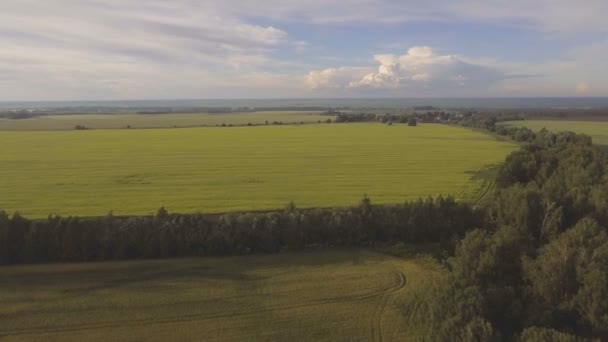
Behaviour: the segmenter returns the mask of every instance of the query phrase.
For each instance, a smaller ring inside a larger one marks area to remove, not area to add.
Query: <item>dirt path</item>
[[[401,272],[395,270],[396,280],[395,285],[384,292],[380,297],[377,304],[374,312],[372,316],[371,327],[371,341],[383,341],[382,326],[382,316],[388,303],[391,294],[403,288],[406,284],[406,279],[405,275]]]

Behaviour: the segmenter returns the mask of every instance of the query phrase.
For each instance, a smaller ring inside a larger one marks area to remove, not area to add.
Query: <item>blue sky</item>
[[[0,5],[0,101],[205,98],[354,97],[487,97],[552,96],[608,96],[608,27],[605,23],[608,0],[571,1],[563,0],[465,0],[461,1],[363,0],[306,1],[288,0],[147,0],[1,0]]]

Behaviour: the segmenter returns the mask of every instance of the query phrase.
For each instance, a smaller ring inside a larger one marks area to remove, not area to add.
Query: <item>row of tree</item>
[[[406,114],[405,113],[399,114],[386,113],[382,114],[368,113],[347,113],[339,112],[335,114],[335,123],[342,123],[365,122],[399,123],[406,123],[413,127],[417,121],[425,123],[432,123],[443,122],[450,119],[450,114],[444,112],[440,112],[421,114],[412,113]]]
[[[388,206],[375,206],[365,197],[359,206],[348,208],[318,209],[301,210],[292,205],[280,212],[228,214],[217,217],[199,214],[169,214],[162,207],[154,217],[135,217],[121,218],[110,215],[100,218],[49,217],[45,220],[33,221],[16,214],[10,216],[4,212],[0,212],[0,264],[69,261],[83,261],[230,254],[269,253],[319,246],[365,246],[377,243],[408,242],[441,242],[448,245],[464,235],[470,228],[484,226],[485,213],[468,205],[456,202],[449,196]]]

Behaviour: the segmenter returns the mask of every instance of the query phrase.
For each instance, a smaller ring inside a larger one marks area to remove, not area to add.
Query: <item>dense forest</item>
[[[402,243],[422,244],[435,243],[443,248],[444,254],[439,257],[448,274],[436,285],[403,305],[404,314],[426,331],[430,340],[477,340],[574,341],[585,338],[608,339],[608,163],[605,155],[587,136],[570,133],[533,132],[524,128],[504,128],[497,126],[495,117],[468,121],[467,125],[486,129],[522,142],[521,148],[509,156],[496,174],[496,192],[481,205],[455,202],[451,197],[423,200],[388,206],[373,205],[366,196],[358,206],[348,208],[300,209],[291,204],[284,210],[274,212],[230,214],[218,216],[195,214],[171,214],[162,208],[152,217],[65,218],[52,216],[45,220],[29,220],[17,214],[0,213],[0,264],[39,262],[107,260],[184,256],[265,253],[333,246],[368,246]]]
[[[454,255],[445,262],[450,273],[440,284],[421,295],[417,302],[404,305],[405,313],[425,327],[430,340],[475,340],[480,341],[519,338],[525,341],[576,341],[583,338],[608,339],[608,180],[606,156],[585,137],[569,133],[555,134],[544,131],[530,136],[522,149],[509,156],[497,175],[497,190],[486,206],[487,215],[486,226],[473,229],[458,243]]]

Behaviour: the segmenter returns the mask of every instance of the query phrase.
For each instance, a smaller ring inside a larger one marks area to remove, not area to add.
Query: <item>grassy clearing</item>
[[[473,177],[473,173],[487,165],[499,163],[516,147],[510,143],[497,141],[490,136],[461,128],[430,124],[408,127],[404,125],[358,124],[319,125],[145,130],[111,130],[40,132],[0,132],[0,208],[32,217],[45,217],[50,214],[89,216],[106,215],[111,209],[116,214],[150,214],[163,205],[172,211],[213,213],[283,208],[291,200],[301,207],[330,207],[356,204],[367,193],[375,203],[396,203],[437,194],[455,194],[461,199],[476,200],[488,185],[484,180]]]
[[[608,145],[608,122],[573,121],[543,120],[528,120],[524,121],[515,121],[504,123],[506,125],[527,127],[533,130],[538,131],[544,128],[554,132],[567,131],[573,131],[571,132],[586,134],[592,137],[594,143],[600,145]]]
[[[20,131],[73,130],[77,124],[92,129],[123,129],[128,127],[135,128],[163,128],[186,127],[214,126],[223,124],[230,125],[265,124],[266,120],[270,123],[279,122],[286,124],[301,123],[315,123],[320,120],[324,121],[332,117],[313,112],[254,112],[250,113],[208,114],[156,114],[152,115],[144,114],[93,114],[71,115],[50,115],[20,120],[0,119],[0,131]]]
[[[35,340],[54,341],[98,341],[121,340],[126,336],[131,340],[208,340],[322,340],[333,341],[402,340],[414,332],[409,330],[400,313],[399,303],[410,294],[431,284],[442,272],[434,262],[424,259],[402,259],[360,250],[339,251],[313,252],[267,256],[190,259],[80,264],[38,265],[0,268],[0,338],[4,341]]]

